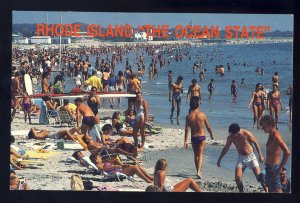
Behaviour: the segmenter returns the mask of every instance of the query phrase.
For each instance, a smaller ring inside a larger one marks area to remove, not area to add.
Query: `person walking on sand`
[[[191,131],[191,143],[193,148],[194,154],[194,158],[197,174],[197,176],[200,180],[201,176],[201,172],[203,155],[205,147],[206,141],[204,126],[205,125],[210,135],[211,139],[214,139],[212,131],[209,123],[205,113],[203,113],[198,110],[199,104],[198,100],[192,99],[190,103],[190,113],[186,118],[185,131],[184,144],[184,148],[188,149],[188,144],[187,142],[189,130],[190,127]]]
[[[97,123],[99,123],[99,118],[98,116],[96,117],[90,107],[82,103],[83,102],[82,98],[76,98],[74,101],[76,106],[77,106],[76,112],[77,128],[79,128],[80,116],[81,114],[83,118],[82,121],[81,130],[82,134],[86,134],[87,130],[92,127]]]
[[[154,174],[153,176],[154,178],[154,185],[159,187],[159,191],[162,192],[184,192],[189,188],[196,192],[202,192],[202,191],[197,183],[191,178],[187,178],[173,186],[170,184],[168,178],[166,178],[166,173],[167,163],[166,159],[160,159],[156,162]]]
[[[274,119],[271,115],[266,115],[261,118],[260,123],[261,126],[264,131],[264,132],[269,134],[268,139],[266,145],[266,158],[265,162],[266,168],[265,167],[266,173],[266,185],[268,188],[269,192],[274,193],[282,193],[282,187],[280,178],[280,174],[284,167],[291,153],[287,146],[285,142],[282,138],[280,134],[275,128],[275,124]],[[283,152],[283,156],[281,156],[281,152]]]
[[[209,96],[208,98],[210,103],[211,99],[213,92],[215,88],[214,87],[214,82],[213,84],[214,80],[215,79],[211,79],[211,80],[207,87],[208,88]]]
[[[221,160],[225,155],[228,151],[232,143],[234,144],[237,150],[238,154],[238,160],[236,165],[235,174],[235,179],[239,192],[244,192],[243,184],[242,181],[242,177],[243,173],[247,167],[252,170],[257,179],[261,184],[265,191],[267,192],[266,185],[265,187],[263,175],[260,171],[259,164],[257,160],[255,153],[254,155],[252,144],[254,144],[257,151],[259,155],[259,161],[263,163],[264,159],[260,147],[256,139],[251,132],[240,128],[238,124],[232,123],[229,128],[229,136],[227,137],[227,141],[223,149],[217,162],[217,166],[221,168]]]
[[[177,107],[177,120],[179,117],[180,112],[181,98],[181,94],[183,91],[183,87],[182,82],[183,78],[182,76],[178,76],[177,81],[171,84],[172,90],[172,105],[170,119],[172,119],[174,110],[175,110],[175,104]]]

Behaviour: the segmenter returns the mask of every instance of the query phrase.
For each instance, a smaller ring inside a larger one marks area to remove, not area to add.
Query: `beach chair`
[[[60,122],[60,118],[59,113],[57,110],[48,110],[47,106],[46,109],[47,110],[46,113],[48,121],[47,124],[50,124],[50,120],[54,119],[54,121],[53,125],[62,123]]]
[[[74,120],[72,119],[67,111],[58,111],[60,122],[61,127],[63,124],[63,123],[67,123],[68,125],[68,127],[73,126],[74,126]]]

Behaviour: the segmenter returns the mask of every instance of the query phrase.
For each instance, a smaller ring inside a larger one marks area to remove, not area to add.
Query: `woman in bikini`
[[[142,178],[145,182],[149,183],[153,183],[153,177],[152,177],[141,167],[137,165],[129,165],[125,164],[121,165],[115,165],[108,162],[103,162],[100,155],[98,154],[91,154],[90,159],[96,166],[98,168],[99,172],[105,172],[109,174],[114,174],[118,172],[122,173],[128,176],[132,176],[136,174],[138,177]]]
[[[97,113],[98,115],[98,110],[100,107],[100,97],[96,94],[97,92],[97,87],[93,86],[91,89],[91,91],[88,97],[86,98],[87,102],[88,105],[96,117]]]
[[[268,94],[268,105],[270,112],[270,114],[273,118],[275,112],[276,127],[276,131],[278,128],[279,112],[282,107],[282,102],[280,98],[280,92],[278,91],[278,87],[277,85],[273,85],[273,91]]]
[[[158,186],[161,192],[184,192],[189,188],[196,192],[201,192],[201,190],[198,184],[191,178],[187,178],[173,186],[170,184],[168,178],[166,178],[166,174],[167,162],[165,159],[159,159],[156,163],[155,167],[154,176],[154,185]]]
[[[252,103],[254,117],[253,118],[253,128],[255,128],[256,120],[257,122],[257,128],[259,128],[259,123],[260,119],[263,115],[262,116],[264,108],[265,110],[264,101],[264,94],[262,90],[261,92],[261,87],[262,87],[261,83],[257,83],[256,86],[255,90],[256,91],[252,92],[252,96],[250,101],[248,105],[248,107],[249,109]]]
[[[128,130],[126,127],[126,126],[122,121],[121,123],[120,116],[120,112],[114,112],[112,118],[112,125],[116,130],[118,134],[119,132],[121,136],[131,136],[133,135],[133,131],[132,130]]]
[[[135,147],[138,147],[138,140],[137,135],[138,137],[138,131],[140,131],[141,137],[141,144],[138,148],[143,149],[145,142],[145,130],[146,124],[144,123],[148,121],[148,105],[147,101],[142,98],[142,96],[141,92],[138,92],[136,95],[136,101],[134,105],[134,107],[136,115],[136,122],[133,128],[133,132],[134,142]]]
[[[24,97],[21,104],[23,108],[24,114],[24,119],[26,124],[27,120],[27,116],[28,116],[29,122],[30,125],[31,123],[31,115],[30,117],[31,111],[32,103],[30,98],[29,97],[27,93],[26,94],[25,92]]]

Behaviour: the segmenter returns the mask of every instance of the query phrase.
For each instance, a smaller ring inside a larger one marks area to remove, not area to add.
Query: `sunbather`
[[[39,139],[39,140],[48,138],[55,139],[67,139],[75,141],[77,140],[77,138],[75,134],[77,132],[79,135],[80,133],[80,132],[77,128],[73,128],[69,130],[63,130],[56,132],[52,132],[45,130],[39,130],[36,128],[31,128],[28,134],[28,138],[31,139]]]
[[[148,183],[152,183],[153,181],[153,177],[150,176],[144,169],[137,165],[129,165],[123,164],[122,166],[120,165],[114,165],[108,162],[102,162],[100,155],[91,154],[90,159],[97,167],[100,173],[101,172],[105,172],[109,174],[113,174],[119,172],[124,174],[128,176],[132,176],[136,174],[138,176]]]

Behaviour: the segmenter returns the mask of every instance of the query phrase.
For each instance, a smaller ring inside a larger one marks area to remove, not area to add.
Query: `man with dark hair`
[[[199,104],[200,103],[196,100],[192,99],[190,103],[190,113],[186,118],[185,131],[184,146],[187,150],[188,146],[187,139],[188,139],[189,127],[191,130],[191,143],[193,148],[194,154],[194,160],[196,167],[197,173],[197,177],[200,178],[202,165],[202,160],[206,142],[206,139],[204,125],[205,125],[210,135],[211,139],[214,139],[213,134],[205,113],[203,113],[198,110]]]
[[[268,188],[270,193],[271,192],[282,193],[282,187],[279,175],[287,161],[291,153],[287,146],[285,142],[282,138],[280,134],[275,128],[275,122],[273,117],[269,115],[266,115],[262,117],[260,121],[260,125],[264,131],[264,132],[269,134],[268,140],[266,146],[266,159],[265,163],[266,167],[266,185]],[[281,152],[283,152],[282,160],[281,158]]]
[[[177,105],[177,120],[179,117],[180,111],[181,99],[181,95],[183,92],[183,87],[182,82],[183,78],[182,76],[178,76],[177,81],[173,83],[171,83],[172,91],[172,105],[170,118],[172,119],[174,110],[175,110],[175,105]]]
[[[89,157],[84,156],[80,150],[76,150],[72,155],[72,157],[73,157],[77,160],[78,160],[80,165],[83,166],[87,167],[91,167],[93,171],[98,171],[98,168],[94,165],[96,164],[93,164],[89,158]]]
[[[286,168],[282,168],[282,170],[280,174],[281,183],[282,187],[282,192],[286,193],[290,193],[291,192],[291,188],[290,188],[291,186],[290,179],[287,178],[287,172]]]
[[[65,111],[68,112],[68,113],[70,117],[70,118],[75,120],[75,114],[71,109],[69,106],[69,101],[68,99],[64,99],[63,102],[63,106],[61,106],[59,110],[61,111]]]
[[[235,178],[236,182],[239,192],[244,192],[243,184],[242,181],[242,177],[243,173],[246,168],[252,169],[257,179],[261,184],[265,191],[268,192],[264,184],[264,176],[260,171],[259,164],[253,150],[252,144],[254,144],[257,151],[259,155],[259,161],[263,163],[264,159],[260,147],[256,139],[251,132],[240,128],[238,124],[232,123],[229,128],[229,134],[226,144],[223,149],[218,160],[217,165],[219,168],[221,165],[221,160],[228,151],[232,143],[234,144],[237,150],[239,155],[236,167],[235,174]]]
[[[78,97],[80,98],[76,98],[74,102],[77,107],[76,111],[77,119],[77,128],[79,128],[80,119],[80,115],[82,115],[83,119],[82,120],[81,130],[82,134],[86,134],[87,131],[92,129],[96,123],[99,123],[99,119],[97,115],[96,118],[90,107],[82,103],[83,102],[82,98]]]
[[[186,102],[188,102],[188,98],[190,97],[190,102],[192,99],[197,100],[200,102],[201,105],[201,87],[197,84],[197,80],[196,79],[192,79],[192,82],[191,80],[192,85],[189,86],[188,91],[186,98]]]

